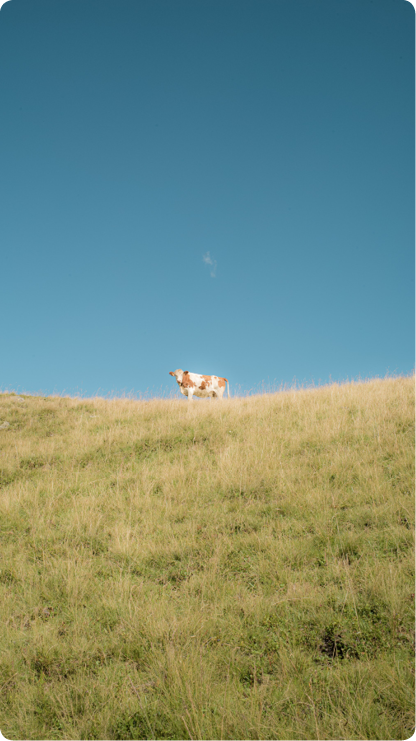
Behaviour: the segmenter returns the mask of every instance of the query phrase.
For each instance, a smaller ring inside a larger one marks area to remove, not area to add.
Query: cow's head
[[[182,369],[178,369],[173,372],[169,372],[170,375],[176,378],[176,379],[179,383],[182,381],[183,373]]]

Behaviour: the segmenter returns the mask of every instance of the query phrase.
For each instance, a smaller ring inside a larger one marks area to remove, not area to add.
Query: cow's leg
[[[188,400],[190,403],[193,399],[193,392],[189,387],[188,392]]]

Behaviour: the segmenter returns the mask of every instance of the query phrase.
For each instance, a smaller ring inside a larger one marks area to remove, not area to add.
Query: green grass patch
[[[414,719],[414,378],[400,378],[190,405],[177,401],[81,400],[0,395],[0,419],[11,422],[0,434],[0,599],[3,629],[0,641],[0,727],[6,738],[51,739],[85,738],[96,739],[303,739],[406,739],[412,735]]]

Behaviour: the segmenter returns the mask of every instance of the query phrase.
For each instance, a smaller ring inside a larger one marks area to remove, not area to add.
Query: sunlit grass
[[[414,378],[397,378],[190,404],[175,399],[150,401],[25,397],[24,403],[12,394],[0,394],[0,422],[9,421],[10,427],[0,431],[0,589],[2,618],[0,698],[0,727],[6,738],[83,738],[116,739],[165,738],[292,739],[312,738],[403,739],[411,736],[414,720],[413,682]]]

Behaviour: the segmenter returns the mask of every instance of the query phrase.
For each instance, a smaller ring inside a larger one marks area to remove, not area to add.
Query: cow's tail
[[[230,392],[228,378],[227,381],[227,397],[230,398]]]

